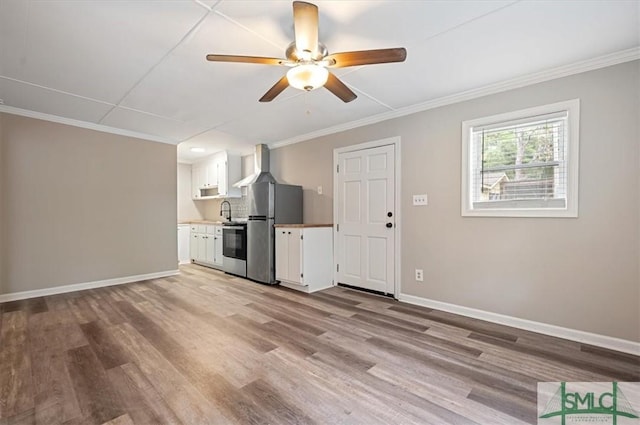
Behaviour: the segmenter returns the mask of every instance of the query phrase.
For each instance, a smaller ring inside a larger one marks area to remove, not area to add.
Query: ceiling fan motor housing
[[[318,43],[318,47],[316,52],[309,52],[309,58],[300,57],[301,52],[297,49],[295,41],[289,44],[285,52],[285,57],[291,61],[297,62],[300,61],[321,61],[324,57],[328,55],[328,51],[325,45],[321,43]]]

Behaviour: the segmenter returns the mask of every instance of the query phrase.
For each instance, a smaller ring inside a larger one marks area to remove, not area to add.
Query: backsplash
[[[232,218],[248,218],[248,204],[246,196],[241,197],[243,198],[233,198],[227,199],[231,206]]]
[[[242,198],[233,198],[199,201],[197,201],[205,204],[205,211],[204,218],[208,220],[217,221],[222,221],[226,219],[226,217],[220,217],[220,207],[222,202],[226,200],[231,204],[231,215],[232,219],[241,218],[248,218],[248,204],[247,197],[243,196]]]

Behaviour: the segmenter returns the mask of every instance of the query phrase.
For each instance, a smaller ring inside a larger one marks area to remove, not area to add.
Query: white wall
[[[178,163],[177,174],[177,209],[178,222],[187,222],[191,220],[202,220],[205,216],[204,214],[205,210],[204,201],[195,202],[192,198],[191,181],[191,164]]]
[[[410,295],[634,341],[640,341],[640,149],[638,124],[640,120],[640,62],[635,61],[538,84],[435,109],[271,150],[271,170],[278,180],[304,185],[304,219],[305,223],[332,222],[332,155],[335,148],[397,136],[401,136],[402,198],[402,292]],[[461,121],[575,98],[581,100],[579,217],[575,219],[460,217]],[[418,208],[411,205],[411,195],[428,193],[430,205]],[[415,268],[424,268],[424,283],[416,283],[413,278]],[[321,184],[325,195],[317,195],[314,190]]]

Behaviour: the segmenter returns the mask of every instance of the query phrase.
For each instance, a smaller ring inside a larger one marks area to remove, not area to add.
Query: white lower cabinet
[[[223,264],[222,241],[222,227],[217,225],[191,225],[191,234],[190,253],[191,261],[203,265],[217,268],[221,268]]]
[[[216,253],[213,264],[218,267],[222,269],[223,263],[223,243],[222,226],[215,226],[214,247],[214,252]]]
[[[333,286],[333,274],[332,227],[301,227],[276,227],[275,231],[276,257],[276,279],[280,281],[281,285],[306,292],[312,292]]]
[[[179,224],[177,228],[178,232],[178,260],[179,264],[186,264],[190,262],[190,229],[189,225],[185,224]]]

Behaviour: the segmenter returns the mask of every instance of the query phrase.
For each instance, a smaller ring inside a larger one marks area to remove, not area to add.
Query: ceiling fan
[[[293,1],[293,7],[295,41],[288,46],[285,53],[286,59],[264,57],[210,54],[206,57],[208,61],[229,62],[237,62],[285,66],[290,67],[289,71],[258,100],[262,102],[270,102],[289,86],[303,90],[310,91],[324,86],[331,92],[345,102],[353,101],[358,96],[326,68],[335,68],[404,61],[406,57],[406,48],[397,48],[357,51],[329,54],[327,48],[318,41],[318,9],[316,5],[301,1]]]

